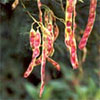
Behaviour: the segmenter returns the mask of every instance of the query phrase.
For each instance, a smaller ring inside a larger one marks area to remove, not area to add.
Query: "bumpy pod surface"
[[[93,27],[95,19],[96,13],[97,0],[90,0],[90,8],[89,13],[88,22],[85,30],[82,38],[80,42],[78,47],[79,47],[80,50],[84,48],[86,46],[87,42],[88,39]]]
[[[46,60],[48,60],[53,66],[54,64],[54,66],[59,72],[60,68],[60,65],[55,61],[50,58],[53,54],[54,53],[54,49],[53,45],[54,45],[55,36],[58,37],[55,35],[54,37],[55,32],[52,30],[54,30],[53,21],[52,14],[50,12],[46,12],[44,18],[44,22],[45,20],[44,25],[41,26],[42,36],[42,52],[41,67],[41,83],[40,94],[40,98],[42,94],[44,89],[45,81],[45,68]],[[59,30],[56,29],[55,31],[57,32]],[[57,28],[57,25],[56,26]]]
[[[76,50],[77,48],[76,47],[75,34],[74,36],[75,28],[74,29],[75,25],[75,15],[76,17],[75,13],[75,9],[76,1],[74,3],[74,0],[66,0],[66,4],[65,19],[66,24],[65,29],[65,43],[66,45],[69,50],[70,54],[70,59],[73,67],[75,70],[78,66],[78,62]],[[74,28],[73,26],[73,31],[72,28],[72,20],[73,22],[74,26],[73,24]],[[73,10],[74,12],[74,16],[72,19]]]
[[[41,83],[40,92],[40,96],[41,98],[44,89],[45,81],[45,69],[46,61],[49,61],[58,71],[60,70],[60,66],[57,62],[52,59],[51,58],[54,53],[54,43],[57,38],[59,34],[59,29],[56,23],[56,18],[51,10],[46,9],[46,11],[43,14],[41,9],[42,4],[41,4],[40,0],[37,0],[37,3],[39,11],[39,22],[37,21],[33,21],[36,22],[38,24],[37,31],[36,31],[32,28],[31,27],[30,36],[30,47],[31,47],[33,52],[32,56],[32,60],[30,64],[24,75],[25,78],[29,76],[32,71],[34,67],[41,64]],[[76,25],[75,21],[76,13],[76,6],[77,0],[66,0],[65,20],[65,44],[68,49],[70,53],[70,57],[71,63],[74,69],[78,68],[78,64],[77,53],[77,49],[75,37],[75,33]],[[87,26],[86,27],[84,34],[81,41],[80,40],[79,48],[82,49],[86,44],[88,38],[92,29],[95,17],[95,12],[97,1],[98,0],[91,0],[90,7],[88,22]],[[40,54],[40,46],[42,50],[42,54]],[[44,16],[44,19],[42,15],[42,13]],[[39,31],[40,30],[42,31]]]
[[[30,45],[32,49],[33,53],[32,55],[32,59],[31,63],[30,63],[28,68],[24,74],[24,76],[25,78],[29,76],[33,69],[36,65],[36,59],[39,55],[40,54],[40,50],[38,49],[40,49],[41,41],[41,36],[39,31],[38,29],[36,33],[35,30],[32,28],[30,31]]]

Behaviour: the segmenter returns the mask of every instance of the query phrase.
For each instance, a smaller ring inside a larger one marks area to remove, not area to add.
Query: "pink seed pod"
[[[39,47],[41,44],[41,35],[38,29],[35,33],[35,30],[33,29],[31,29],[30,34],[30,45],[32,49]]]
[[[75,33],[76,25],[75,21],[76,13],[76,6],[77,0],[74,0],[74,4],[73,11],[73,33]]]
[[[38,29],[35,33],[35,30],[31,29],[30,34],[30,45],[32,49],[37,48],[39,48],[41,44],[41,35]]]
[[[30,31],[30,45],[33,50],[34,48],[34,41],[36,34],[35,30],[32,28]]]
[[[53,43],[54,45],[54,39],[53,28],[52,21],[51,19],[49,23],[47,23],[47,28],[45,27],[46,28],[42,28],[42,30],[44,34],[45,40],[45,45],[47,46],[45,46],[47,49],[47,56],[52,56],[54,52]]]
[[[71,63],[74,69],[78,68],[78,62],[76,48],[77,50],[76,46],[76,42],[74,34],[75,32],[75,19],[76,13],[75,8],[76,4],[76,0],[75,1],[73,0],[66,0],[66,6],[65,19],[66,23],[65,30],[65,43],[67,47],[68,48],[70,53],[70,57]],[[73,17],[73,22],[72,19],[72,14],[74,14]],[[72,24],[73,26],[73,31],[72,28]]]
[[[28,68],[24,74],[24,77],[27,78],[30,74],[35,66],[42,64],[41,63],[42,57],[40,56],[39,58],[35,60],[36,59],[32,59],[32,60]]]
[[[40,47],[41,43],[41,35],[38,29],[37,29],[35,38],[34,45],[35,49],[36,48]]]
[[[77,54],[76,50],[77,52],[76,47],[76,42],[74,34],[75,34],[76,25],[75,21],[76,13],[76,6],[77,0],[74,0],[73,5],[74,3],[73,10],[73,25],[72,38],[72,42],[74,42],[70,44],[72,45],[71,48],[71,54],[70,52],[71,58],[71,62],[74,69],[78,68],[78,63]]]
[[[60,71],[60,65],[52,59],[48,57],[47,56],[47,60],[59,71]]]
[[[41,35],[38,29],[37,29],[36,33],[34,30],[34,33],[32,28],[32,32],[31,30],[30,34],[31,32],[30,37],[30,44],[32,48],[33,52],[32,58],[34,59],[35,58],[39,56],[40,52],[39,47],[40,49],[41,41]]]
[[[33,59],[38,57],[40,53],[40,49],[39,48],[35,48],[33,51],[32,57]]]
[[[73,67],[73,69],[79,68],[78,67],[78,62],[76,48],[76,43],[75,38],[73,32],[72,34],[69,39],[70,39],[69,42],[70,51],[69,49],[70,53],[70,57],[71,63]]]
[[[93,27],[95,19],[96,13],[97,0],[90,0],[90,8],[89,13],[88,22],[85,30],[82,38],[80,42],[78,48],[79,46],[80,51],[81,50],[86,46],[87,42],[88,39]]]
[[[78,61],[77,56],[75,43],[72,43],[70,54],[70,57],[72,65],[74,69],[78,68]],[[73,41],[72,40],[72,42],[73,42]]]
[[[42,59],[41,55],[37,60],[36,58],[35,64],[36,66],[41,64]]]
[[[28,68],[24,74],[24,77],[27,78],[29,76],[33,69],[36,65],[36,57],[38,57],[40,53],[40,52],[39,48],[35,48],[33,51],[32,59],[31,63],[30,63]],[[38,61],[38,63],[39,63],[39,62]]]
[[[51,32],[53,31],[53,27],[52,24],[49,23],[47,27],[48,31]]]
[[[53,44],[53,40],[51,35],[48,35],[46,39],[47,41],[47,54],[48,56],[52,56],[54,52]]]
[[[29,76],[33,69],[33,66],[34,68],[36,64],[35,63],[37,57],[39,56],[40,52],[39,47],[40,49],[41,41],[41,36],[39,31],[38,29],[36,33],[33,29],[31,29],[30,34],[30,45],[32,48],[33,52],[32,56],[32,60],[31,63],[30,63],[28,68],[24,74],[24,76],[25,78]]]
[[[24,78],[27,78],[29,76],[33,69],[35,61],[35,59],[32,59],[32,60],[28,68],[24,74]]]
[[[42,55],[41,68],[41,82],[40,93],[40,97],[41,97],[44,89],[45,81],[45,70],[46,58],[46,51],[44,46],[43,48]]]

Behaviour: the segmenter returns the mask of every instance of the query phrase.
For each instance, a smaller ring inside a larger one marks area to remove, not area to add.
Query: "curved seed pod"
[[[30,74],[32,72],[35,60],[36,59],[32,59],[32,60],[27,70],[24,74],[24,77],[27,78]]]
[[[30,31],[30,45],[32,49],[37,48],[39,48],[41,44],[41,35],[38,29],[36,33],[35,30],[32,28]]]
[[[54,46],[53,48],[54,43],[54,39],[53,28],[52,22],[48,24],[48,28],[47,28],[50,34],[48,34],[46,39],[47,41],[47,48],[48,54],[46,55],[51,56],[54,54]]]
[[[66,6],[65,19],[66,23],[65,32],[65,43],[68,48],[70,52],[70,57],[73,68],[76,69],[78,66],[78,62],[76,50],[76,43],[74,33],[73,33],[75,30],[75,28],[73,28],[74,30],[72,30],[72,19],[73,10],[75,9],[74,4],[75,6],[74,0],[66,0]],[[73,18],[75,24],[75,14],[74,16],[74,20]]]
[[[35,66],[36,68],[36,66],[41,64],[42,57],[40,56],[39,58],[35,60],[36,59],[32,59],[32,60],[27,70],[24,74],[24,77],[27,78],[30,74],[32,71]]]
[[[35,62],[36,65],[35,66],[42,64],[41,63],[42,57],[40,56]]]
[[[72,27],[71,29],[72,25],[72,17],[73,5],[72,6],[73,0],[66,0],[66,5],[65,18],[66,23],[65,30],[65,43],[66,45],[69,49],[70,50],[69,42],[70,40],[70,36],[72,32]]]
[[[48,57],[47,56],[47,60],[59,71],[60,71],[60,65],[52,59]]]
[[[48,27],[47,28],[43,26],[42,25],[41,30],[43,34],[42,41],[43,41],[42,44],[42,54],[41,67],[41,83],[40,94],[40,98],[42,94],[44,89],[45,81],[45,69],[46,59],[50,56],[52,55],[53,49],[54,38],[52,37],[54,37],[52,32],[53,28],[52,30],[52,24],[50,23],[48,23]],[[49,59],[50,63],[52,61],[53,65],[55,65],[56,67],[59,68],[59,67],[60,66],[56,65],[58,63],[55,62],[55,64],[54,64],[54,62],[53,60],[50,60]]]
[[[38,29],[36,33],[33,29],[31,29],[30,36],[30,44],[32,48],[33,51],[32,60],[28,68],[24,74],[24,76],[25,78],[29,76],[33,69],[36,64],[35,64],[37,56],[38,57],[40,53],[40,52],[39,48],[41,44],[41,36],[39,31]]]
[[[71,40],[70,38],[71,51],[70,49],[70,58],[72,65],[74,69],[78,68],[78,62],[76,50],[76,43],[74,38],[73,40],[73,36]]]
[[[75,21],[76,13],[76,6],[77,0],[74,0],[73,13],[73,33],[75,33],[76,25]]]
[[[86,46],[87,42],[88,39],[93,27],[95,19],[96,13],[97,0],[90,0],[90,8],[89,13],[88,22],[85,30],[82,38],[80,42],[78,47],[79,47],[80,50],[84,48]]]
[[[41,44],[41,35],[38,29],[37,28],[36,36],[35,34],[34,46],[35,48],[39,48]]]
[[[45,70],[46,58],[47,58],[49,54],[47,53],[49,53],[48,49],[49,49],[50,46],[51,48],[51,43],[50,45],[51,42],[48,37],[51,35],[50,31],[46,28],[43,26],[42,25],[41,30],[43,34],[42,42],[43,40],[42,49],[42,55],[41,68],[41,84],[40,93],[40,97],[41,97],[44,89],[45,81]]]
[[[45,45],[47,46],[45,46],[47,50],[47,54],[48,56],[52,56],[54,52],[53,43],[54,45],[54,37],[52,32],[49,31],[51,30],[49,30],[43,26],[42,28],[41,26],[41,29],[45,38]]]
[[[72,68],[76,68],[75,69],[79,66],[78,65],[77,53],[76,50],[77,52],[76,47],[76,42],[74,34],[75,34],[76,25],[75,21],[76,13],[76,6],[77,0],[74,0],[73,5],[73,24],[72,37],[73,41],[71,51],[71,60],[72,66],[75,66]]]
[[[45,37],[43,35],[43,42],[42,55],[41,68],[41,82],[40,93],[40,97],[41,97],[44,89],[45,81],[45,68],[47,53],[46,55],[47,51],[46,48],[47,50],[45,43],[44,39],[45,41]]]
[[[35,30],[32,28],[31,27],[30,34],[30,45],[33,50],[35,48],[34,45],[35,38],[36,34]]]
[[[47,57],[47,59],[59,72],[60,70],[60,65],[55,61],[49,57]],[[38,65],[40,65],[42,60],[42,59],[41,55],[38,59],[36,59],[34,66],[35,67]]]
[[[46,39],[47,39],[47,54],[48,56],[52,56],[54,52],[53,43],[53,38],[52,40],[51,35],[48,35]]]
[[[50,33],[50,35],[48,34],[47,38],[48,44],[47,48],[48,46],[48,56],[52,56],[54,53],[54,46],[53,48],[54,42],[54,27],[53,23],[54,19],[53,14],[52,12],[48,12],[48,17],[49,19],[47,28]]]

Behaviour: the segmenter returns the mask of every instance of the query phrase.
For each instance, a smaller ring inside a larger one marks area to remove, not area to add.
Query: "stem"
[[[46,6],[47,5],[42,4],[42,6],[45,10],[46,9],[52,13],[54,17],[60,21],[65,24],[65,23],[64,19],[58,17],[54,15],[54,14],[51,9]]]
[[[31,17],[32,20],[40,26],[39,22],[32,16],[30,12],[26,10],[27,14]],[[21,3],[24,9],[26,9],[26,7],[23,2],[22,0],[21,1]]]

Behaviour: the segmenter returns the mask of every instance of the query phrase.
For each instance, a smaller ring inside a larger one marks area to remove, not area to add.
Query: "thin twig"
[[[64,19],[60,18],[59,18],[56,16],[54,14],[51,9],[46,6],[47,5],[42,4],[42,7],[48,9],[48,11],[50,11],[53,15],[54,17],[60,21],[65,24],[65,23]]]
[[[31,17],[33,21],[39,25],[40,25],[38,21],[32,16],[30,12],[26,10],[27,14]],[[22,0],[21,1],[21,3],[24,9],[26,9],[26,8]]]

